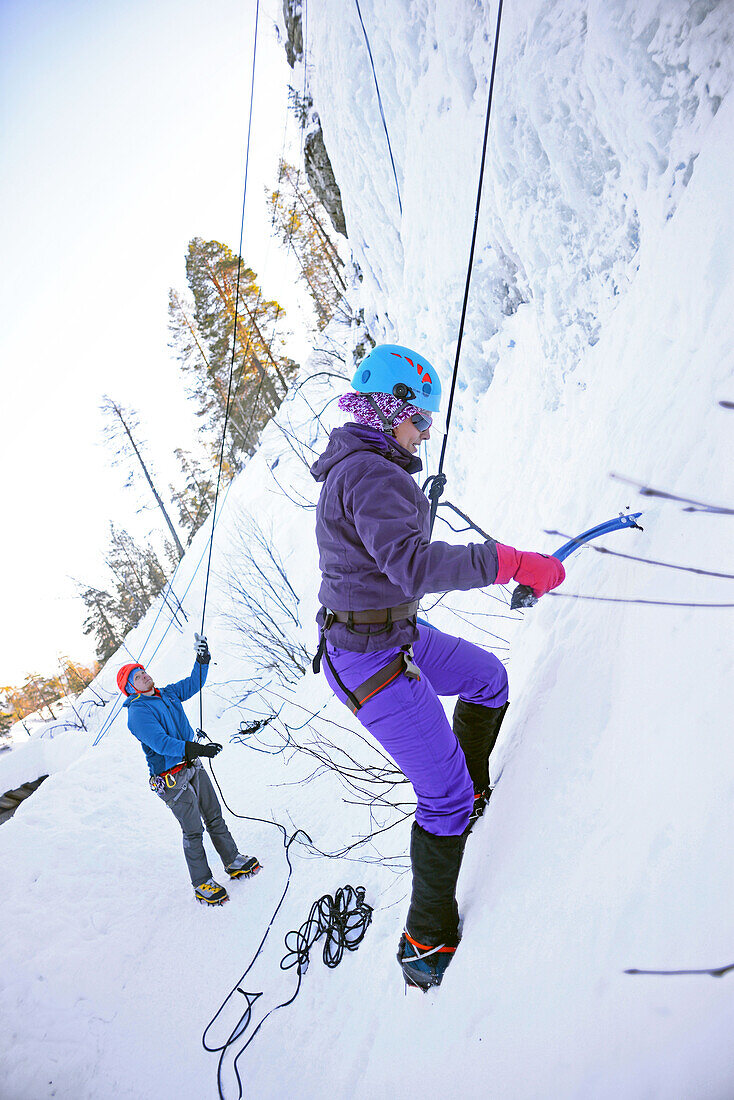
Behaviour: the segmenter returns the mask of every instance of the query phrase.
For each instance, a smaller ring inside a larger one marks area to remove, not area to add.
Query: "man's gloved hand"
[[[211,657],[206,637],[195,632],[194,636],[195,642],[195,654],[197,662],[206,665],[210,662]]]
[[[532,552],[522,552],[508,546],[497,543],[498,565],[498,573],[495,583],[506,584],[513,578],[521,584],[528,586],[537,598],[561,584],[565,578],[565,570],[563,564],[555,557]]]
[[[198,757],[215,758],[223,747],[221,744],[212,742],[202,744],[190,741],[185,741],[185,758],[187,763]]]

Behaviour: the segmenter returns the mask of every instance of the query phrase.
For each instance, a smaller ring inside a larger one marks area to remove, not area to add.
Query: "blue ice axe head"
[[[626,527],[632,527],[644,530],[636,521],[644,514],[640,512],[632,514],[621,513],[616,517],[592,528],[575,537],[553,552],[552,556],[562,561],[582,545],[595,538]],[[511,609],[516,609],[530,607],[538,602],[539,597],[535,596],[531,588],[527,585],[519,584],[513,592],[511,602]]]

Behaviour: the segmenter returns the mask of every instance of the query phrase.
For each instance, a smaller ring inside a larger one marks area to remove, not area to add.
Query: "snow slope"
[[[624,974],[625,969],[697,969],[734,963],[732,581],[585,551],[572,556],[563,589],[520,617],[488,593],[448,598],[429,613],[432,623],[496,647],[509,666],[512,705],[491,765],[496,792],[469,845],[459,885],[465,937],[439,993],[404,997],[394,955],[410,885],[405,863],[409,820],[343,859],[327,859],[294,841],[289,893],[244,987],[261,992],[253,1025],[296,988],[293,973],[279,970],[284,933],[303,922],[314,898],[347,882],[364,885],[376,913],[362,947],[329,972],[315,954],[296,1002],[268,1019],[239,1064],[247,1097],[339,1097],[664,1098],[726,1100],[734,1094],[734,974],[665,977]],[[717,573],[732,573],[732,517],[642,497],[610,472],[697,500],[734,507],[733,414],[718,402],[734,400],[731,257],[734,253],[734,99],[731,95],[734,12],[728,3],[528,2],[506,5],[478,250],[447,461],[447,496],[503,541],[543,550],[627,507],[645,511],[644,533],[623,532],[602,541],[610,550]],[[200,1049],[201,1032],[256,951],[287,880],[281,833],[267,822],[231,822],[234,834],[266,867],[256,881],[233,884],[231,904],[212,912],[192,904],[174,820],[147,789],[144,758],[108,705],[76,747],[42,763],[52,776],[0,830],[4,866],[1,1097],[217,1097],[216,1058]],[[307,9],[311,79],[362,280],[349,294],[376,336],[418,345],[448,374],[453,355],[472,221],[496,10],[483,3],[363,0],[405,211],[401,220],[362,33],[353,7],[329,0]],[[318,680],[289,673],[312,647],[317,580],[310,509],[317,493],[306,467],[339,417],[331,400],[346,384],[321,373],[349,351],[355,332],[334,324],[224,503],[215,541],[206,625],[216,662],[204,698],[204,725],[213,738],[228,743],[240,722],[282,711],[247,743],[231,741],[214,766],[230,807],[241,813],[305,829],[321,851],[339,851],[371,828],[369,812],[293,744],[315,732],[372,761],[354,723]],[[203,595],[207,529],[201,529],[174,582],[190,620],[179,630],[153,611],[125,642],[162,683],[186,675]],[[255,523],[274,536],[277,562],[257,551],[274,595],[258,588],[290,654],[280,679],[253,657],[237,624],[254,628],[237,583],[247,576]],[[244,1009],[230,1004],[213,1035],[223,1042]],[[111,696],[120,653],[98,680]],[[223,1076],[225,1096],[238,1095],[229,1059]],[[0,756],[0,785],[10,763],[25,746]],[[377,806],[373,824],[385,826],[396,818]],[[280,561],[294,594],[276,581]]]

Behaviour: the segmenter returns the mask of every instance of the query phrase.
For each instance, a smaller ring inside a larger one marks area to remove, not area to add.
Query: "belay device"
[[[587,542],[602,535],[627,527],[632,527],[644,530],[636,521],[644,514],[640,512],[632,514],[621,513],[615,518],[598,525],[588,530],[566,543],[551,555],[560,561],[564,560],[574,551]],[[530,607],[538,602],[539,597],[535,596],[530,586],[520,584],[514,590],[511,601],[511,609],[516,609]]]

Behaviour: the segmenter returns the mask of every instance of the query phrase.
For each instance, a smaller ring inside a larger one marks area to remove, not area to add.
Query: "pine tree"
[[[183,488],[177,489],[171,485],[171,496],[179,511],[179,525],[188,533],[187,548],[197,531],[209,514],[214,504],[216,485],[216,473],[213,469],[208,470],[190,453],[178,448],[174,452],[179,462],[184,480]]]
[[[143,617],[155,597],[166,584],[166,576],[158,557],[150,546],[140,547],[128,533],[110,523],[110,545],[107,558],[107,565],[115,580],[116,602],[119,617],[125,619],[133,626]]]
[[[299,265],[301,279],[306,285],[313,299],[319,328],[323,329],[332,317],[346,289],[343,274],[344,265],[339,255],[331,232],[328,226],[328,216],[322,205],[309,187],[304,174],[282,159],[279,166],[278,189],[270,193],[267,200],[276,234],[293,252]]]
[[[284,354],[280,333],[284,312],[276,301],[265,299],[252,269],[246,266],[232,250],[220,242],[194,238],[189,242],[186,264],[189,298],[172,289],[169,296],[169,320],[172,342],[199,406],[198,411],[213,440],[212,449],[218,452],[226,407],[233,345],[234,363],[225,456],[235,471],[241,467],[244,456],[253,454],[262,429],[278,408],[296,371],[296,364]],[[237,330],[235,334],[235,312],[237,316]]]
[[[137,415],[132,409],[125,408],[105,394],[101,408],[108,420],[105,433],[115,449],[115,463],[125,462],[132,465],[128,474],[127,485],[131,485],[136,473],[142,473],[169,530],[177,551],[179,560],[183,555],[184,551],[178,535],[156,487],[143,455],[144,448],[140,439],[140,427]]]
[[[167,584],[166,572],[151,545],[140,547],[129,533],[110,524],[110,539],[106,561],[113,578],[112,591],[79,584],[80,595],[88,612],[83,624],[83,633],[94,636],[97,659],[104,664],[121,645],[126,635],[143,617],[156,597]]]
[[[126,631],[133,625],[121,622],[114,597],[107,591],[91,586],[79,585],[80,595],[87,611],[82,628],[85,635],[92,635],[95,642],[95,650],[98,660],[103,664],[112,657],[122,644]]]
[[[4,687],[0,689],[0,737],[7,737],[11,728],[19,718],[9,698],[9,693],[11,689]]]

